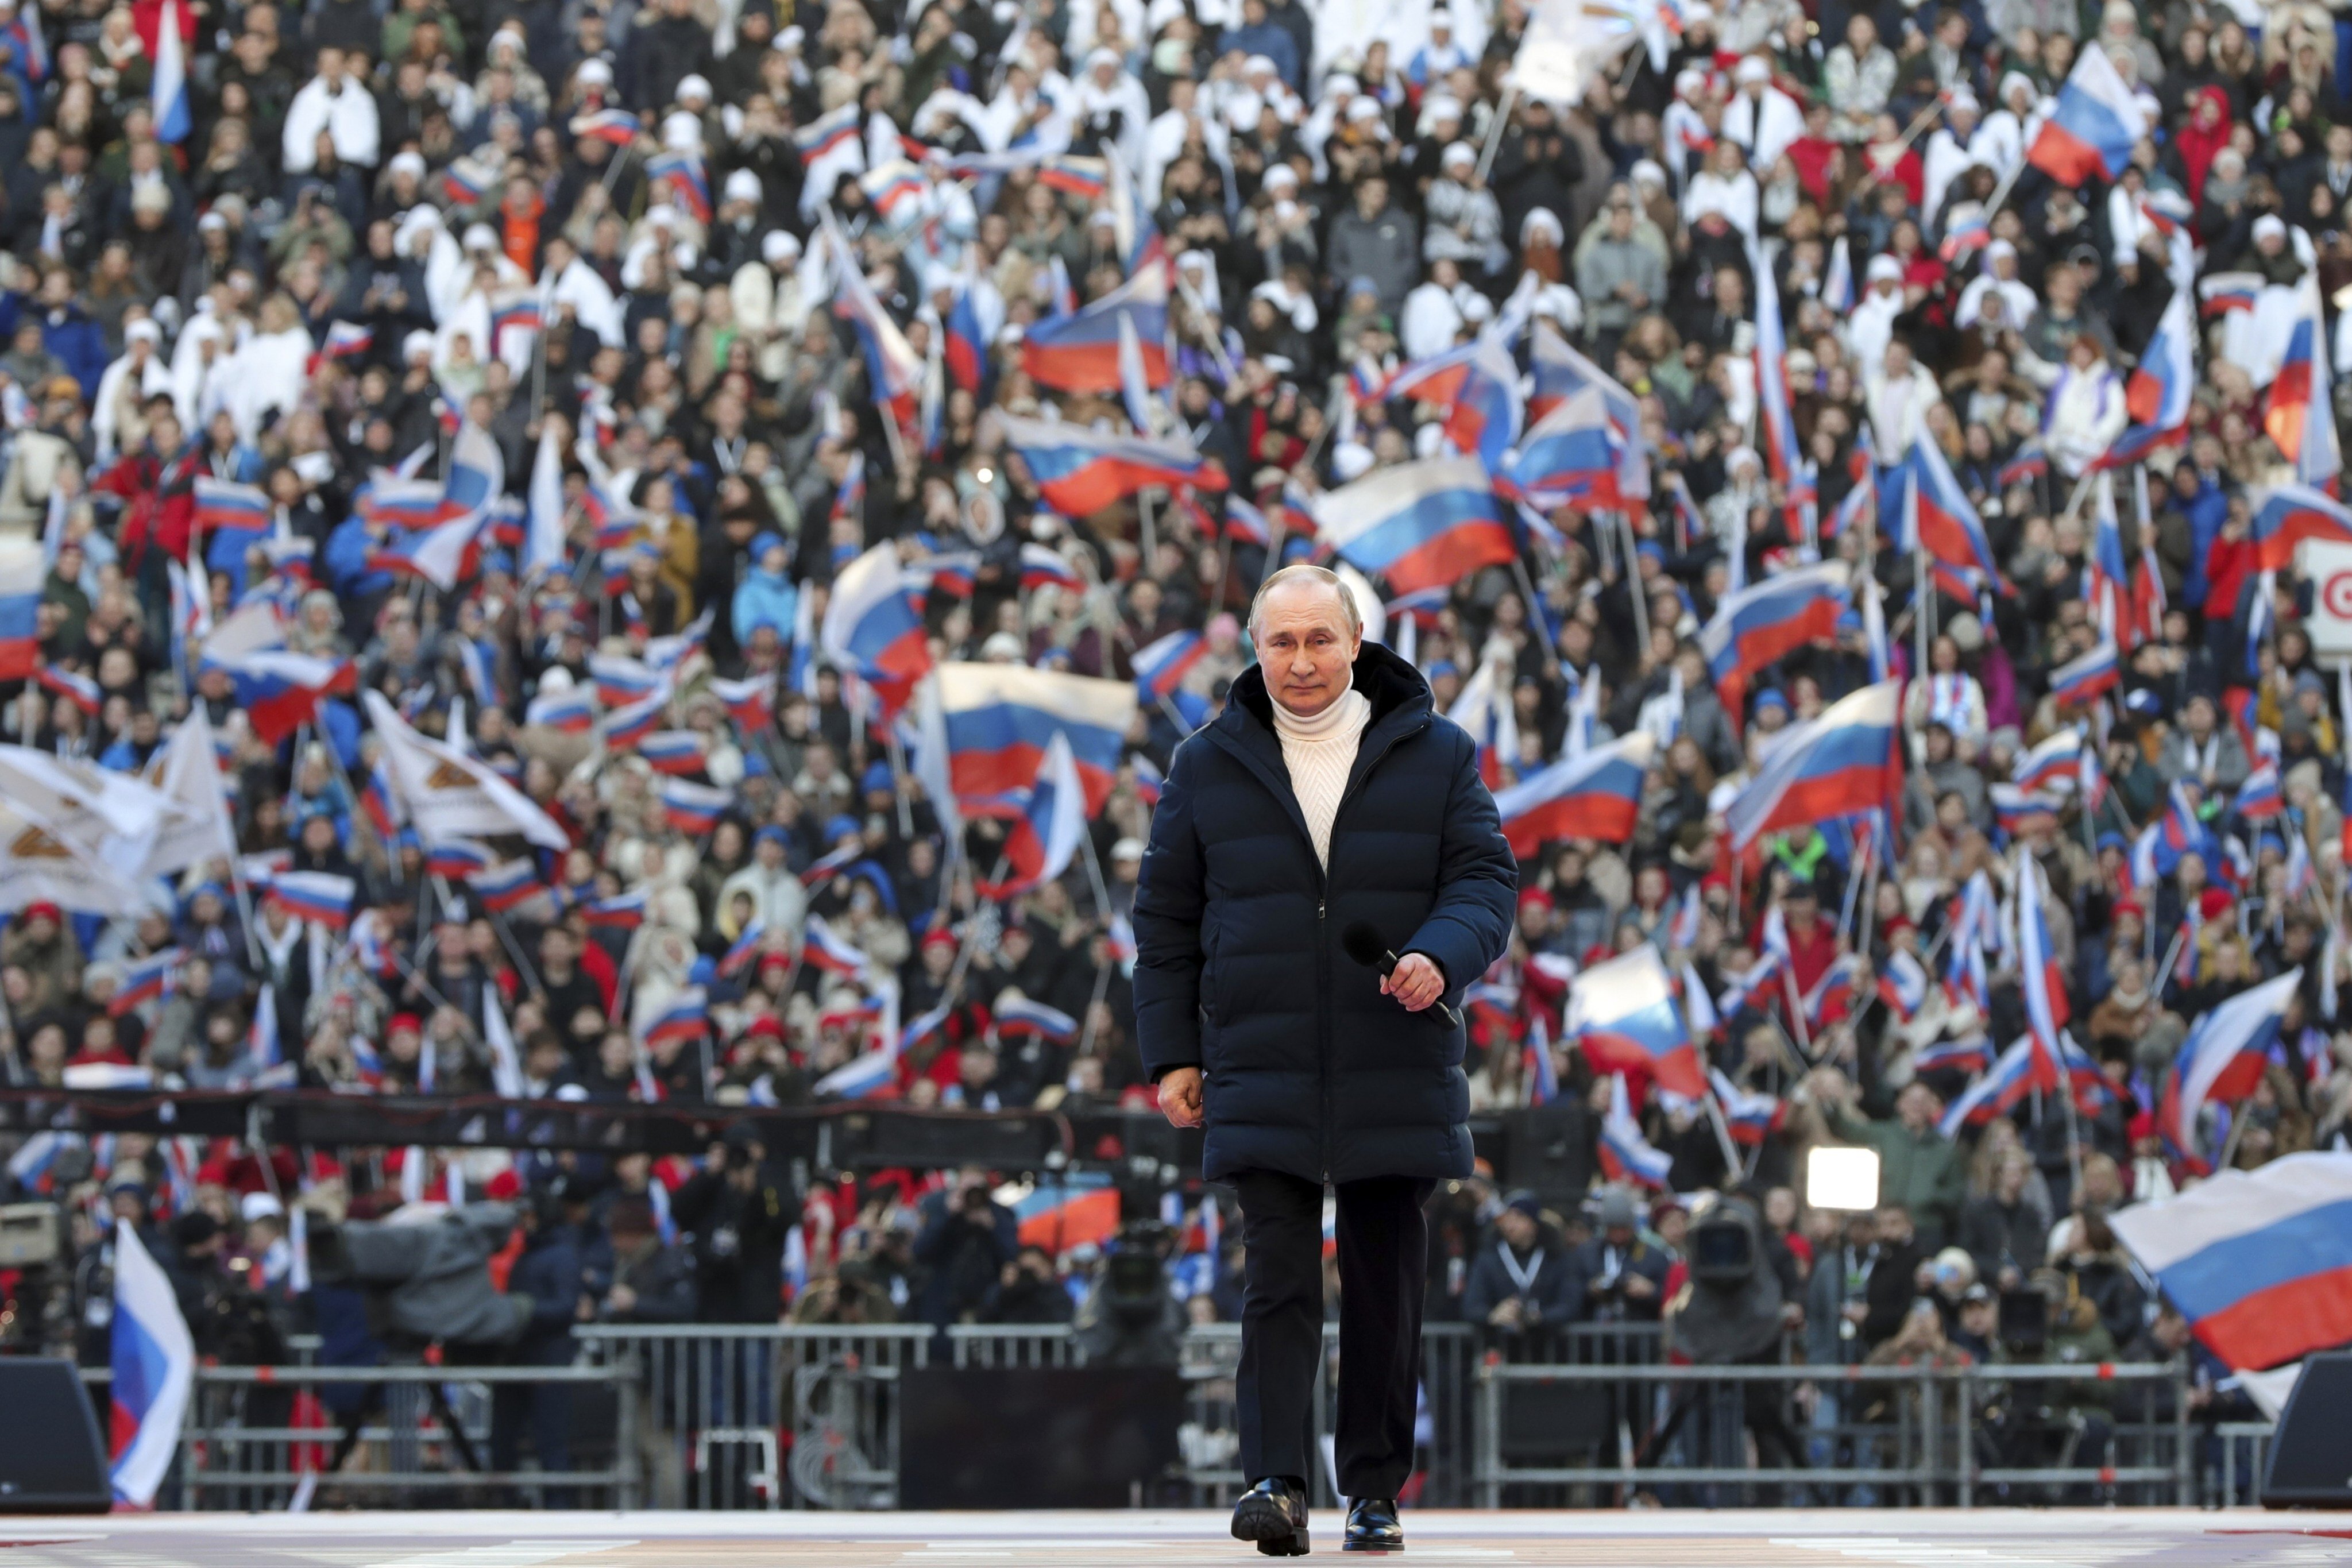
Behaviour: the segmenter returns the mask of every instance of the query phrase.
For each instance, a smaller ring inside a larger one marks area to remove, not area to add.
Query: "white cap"
[[[1228,102],[1226,115],[1229,125],[1234,130],[1250,131],[1258,125],[1264,108],[1264,100],[1255,92],[1244,92],[1234,95]]]
[[[1463,114],[1463,107],[1460,101],[1450,94],[1433,93],[1423,100],[1422,119],[1428,123],[1449,119],[1459,120]]]
[[[1342,72],[1336,72],[1325,79],[1323,96],[1328,98],[1344,94],[1352,96],[1362,90],[1360,83],[1355,76]]]
[[[1461,313],[1465,322],[1475,325],[1491,320],[1496,311],[1490,300],[1484,294],[1473,293],[1460,306]]]
[[[1557,247],[1565,241],[1564,226],[1557,215],[1549,208],[1538,206],[1529,210],[1523,220],[1520,231],[1520,243],[1524,246],[1531,243],[1538,230],[1549,233],[1552,244]]]
[[[698,116],[680,109],[667,115],[662,122],[662,140],[666,150],[677,152],[694,152],[702,145],[702,123]]]
[[[1338,444],[1333,450],[1334,475],[1343,482],[1350,481],[1361,476],[1372,467],[1374,458],[1370,448],[1358,442],[1349,441]]]
[[[2284,223],[2276,215],[2265,214],[2256,218],[2252,227],[2252,236],[2257,241],[2266,238],[2284,238],[2287,231]]]
[[[690,271],[699,261],[699,252],[691,242],[681,240],[675,245],[671,252],[671,260],[674,267],[681,272]]]
[[[406,335],[402,343],[402,356],[404,360],[413,359],[420,354],[430,355],[435,348],[435,340],[432,332],[417,329]]]
[[[1449,167],[1455,164],[1475,165],[1477,153],[1465,142],[1456,141],[1447,144],[1441,154],[1441,165]]]
[[[1345,112],[1348,121],[1360,122],[1378,120],[1381,114],[1381,107],[1376,100],[1366,96],[1360,96],[1350,100]]]
[[[785,265],[788,261],[796,260],[802,253],[802,246],[797,237],[785,230],[775,230],[763,237],[761,250],[763,260],[772,267]]]
[[[1442,27],[1451,30],[1454,26],[1454,19],[1450,11],[1443,5],[1432,10],[1428,17],[1428,26],[1433,29]]]
[[[1642,159],[1634,163],[1630,171],[1630,177],[1635,184],[1654,185],[1663,188],[1667,184],[1667,175],[1662,165],[1651,159]]]
[[[1262,72],[1272,74],[1277,73],[1277,67],[1270,58],[1258,53],[1246,58],[1241,69],[1245,76]]]
[[[1742,58],[1735,68],[1734,79],[1739,86],[1769,81],[1771,74],[1769,64],[1759,58],[1750,56]]]
[[[1695,67],[1687,67],[1676,73],[1674,83],[1674,90],[1677,97],[1687,98],[1703,91],[1707,84],[1707,73]]]
[[[698,73],[686,75],[678,83],[675,90],[675,100],[682,104],[689,98],[698,97],[707,102],[712,98],[712,87],[706,78]]]
[[[1106,64],[1116,69],[1123,64],[1122,59],[1118,51],[1108,47],[1098,47],[1090,51],[1087,58],[1087,68],[1091,70]]]
[[[2004,258],[2012,259],[2018,255],[2015,247],[2008,240],[1996,238],[1990,241],[1987,247],[1985,258],[1987,265]]]
[[[758,174],[748,169],[739,169],[730,174],[724,184],[724,199],[730,201],[759,201],[763,194]]]
[[[676,227],[677,221],[677,209],[669,203],[656,203],[647,208],[644,216],[644,220],[648,226],[657,227]]]
[[[1899,260],[1890,255],[1882,254],[1872,258],[1866,270],[1866,280],[1872,283],[1883,280],[1900,282],[1904,276],[1904,268]]]
[[[388,164],[389,170],[392,174],[397,174],[404,172],[420,180],[424,178],[427,171],[427,166],[422,155],[413,151],[404,151],[394,155]]]
[[[1278,163],[1266,169],[1262,182],[1266,187],[1294,190],[1298,186],[1298,177],[1294,167],[1286,163]]]
[[[227,218],[218,211],[207,211],[199,217],[197,226],[200,232],[217,230],[225,230],[227,226]]]
[[[1418,426],[1412,433],[1412,449],[1414,457],[1419,459],[1434,458],[1446,433],[1444,426],[1434,421]]]
[[[1972,112],[1980,112],[1980,105],[1972,91],[1963,85],[1952,89],[1946,100],[1946,111],[1964,110]]]
[[[468,251],[484,248],[496,250],[499,248],[497,232],[487,224],[477,223],[467,226],[462,237],[462,248]]]
[[[805,40],[805,30],[797,24],[786,27],[777,34],[770,47],[780,52],[787,52],[801,47]]]
[[[252,1192],[243,1195],[240,1201],[240,1215],[244,1223],[249,1225],[264,1219],[282,1218],[285,1212],[279,1200],[267,1192]]]
[[[142,319],[128,322],[124,330],[126,342],[142,341],[152,344],[161,342],[161,331],[157,323],[151,319]]]
[[[611,65],[601,59],[592,58],[582,63],[577,73],[577,81],[583,86],[610,87],[614,79]]]

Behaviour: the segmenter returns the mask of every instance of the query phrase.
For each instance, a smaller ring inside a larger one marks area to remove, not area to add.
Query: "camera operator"
[[[1093,1366],[1171,1367],[1176,1365],[1188,1319],[1170,1289],[1165,1258],[1174,1240],[1165,1226],[1145,1221],[1127,1224],[1108,1246],[1102,1270],[1094,1288],[1073,1318],[1074,1333],[1087,1364]]]
[[[1885,1204],[1874,1213],[1874,1258],[1865,1290],[1865,1312],[1860,1332],[1864,1346],[1874,1350],[1898,1333],[1914,1300],[1932,1289],[1932,1256],[1914,1228],[1909,1210],[1901,1204]]]
[[[1524,1189],[1511,1194],[1495,1221],[1491,1243],[1475,1255],[1463,1302],[1465,1320],[1513,1340],[1542,1334],[1572,1323],[1579,1314],[1574,1264],[1556,1233],[1547,1232],[1537,1196]]]
[[[920,1203],[921,1228],[913,1243],[913,1258],[930,1271],[919,1297],[917,1317],[938,1326],[970,1321],[1018,1250],[1018,1225],[1013,1210],[993,1201],[989,1173],[982,1167],[965,1167],[952,1189],[928,1194]]]
[[[1596,1216],[1600,1233],[1578,1248],[1572,1258],[1571,1294],[1584,1303],[1583,1315],[1589,1321],[1659,1321],[1664,1305],[1664,1285],[1671,1261],[1663,1251],[1646,1243],[1639,1234],[1639,1211],[1632,1194],[1612,1187],[1601,1194]]]
[[[776,1322],[782,1314],[782,1268],[786,1238],[799,1210],[764,1163],[766,1151],[757,1128],[747,1122],[730,1127],[723,1140],[709,1146],[703,1168],[678,1189],[671,1203],[677,1225],[692,1236],[701,1321],[719,1322]]]
[[[695,1321],[698,1300],[692,1265],[683,1248],[660,1239],[651,1202],[641,1196],[628,1196],[614,1203],[607,1215],[612,1251],[612,1277],[593,1314],[597,1321],[618,1323],[682,1323]]]
[[[1003,1324],[1039,1324],[1066,1323],[1072,1321],[1076,1305],[1056,1275],[1052,1258],[1043,1247],[1024,1245],[982,1304],[977,1321]]]
[[[1701,1366],[1775,1365],[1780,1362],[1782,1335],[1802,1314],[1787,1293],[1794,1265],[1767,1229],[1758,1205],[1743,1194],[1725,1194],[1707,1207],[1688,1231],[1688,1282],[1673,1300],[1668,1323],[1675,1350]],[[1755,1435],[1759,1461],[1769,1468],[1803,1466],[1804,1453],[1786,1415],[1792,1387],[1764,1381],[1738,1384],[1739,1426]],[[1705,1383],[1685,1393],[1653,1446],[1662,1450],[1685,1415],[1699,1408],[1706,1432],[1702,1446],[1718,1465],[1739,1447],[1717,1401],[1701,1406]]]

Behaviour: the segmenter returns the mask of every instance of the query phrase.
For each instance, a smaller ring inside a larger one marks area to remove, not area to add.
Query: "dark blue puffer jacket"
[[[1336,1182],[1381,1175],[1463,1177],[1472,1171],[1464,1032],[1379,994],[1379,976],[1347,958],[1339,938],[1350,921],[1369,921],[1397,952],[1421,952],[1440,963],[1457,1013],[1463,994],[1506,949],[1516,907],[1517,872],[1467,733],[1433,714],[1430,689],[1411,664],[1368,642],[1356,661],[1354,681],[1372,708],[1332,831],[1328,876],[1318,863],[1281,752],[1261,671],[1253,667],[1236,680],[1225,712],[1177,750],[1153,822],[1133,915],[1139,953],[1134,978],[1140,1055],[1153,1079],[1181,1065],[1202,1068],[1207,1121],[1204,1173],[1212,1179],[1255,1168]]]

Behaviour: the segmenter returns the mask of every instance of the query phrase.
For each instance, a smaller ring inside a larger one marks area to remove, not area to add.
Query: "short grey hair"
[[[1361,634],[1361,616],[1352,592],[1337,574],[1322,565],[1301,563],[1282,567],[1263,580],[1249,606],[1246,629],[1254,644],[1265,601],[1274,590],[1295,583],[1310,582],[1327,585],[1338,595],[1350,638]]]

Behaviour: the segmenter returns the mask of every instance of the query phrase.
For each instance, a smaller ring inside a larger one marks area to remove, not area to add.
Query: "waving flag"
[[[1649,1144],[1631,1110],[1624,1076],[1621,1073],[1613,1076],[1610,1106],[1603,1118],[1597,1151],[1605,1178],[1612,1182],[1630,1182],[1653,1190],[1662,1190],[1667,1186],[1673,1162],[1671,1157]]]
[[[497,863],[469,876],[467,882],[487,910],[499,914],[509,914],[549,894],[549,889],[540,879],[534,861],[526,856]]]
[[[177,1454],[195,1363],[194,1347],[171,1279],[147,1251],[130,1220],[117,1220],[114,1237],[114,1292],[110,1322],[110,1444],[111,1489],[118,1501],[141,1510],[151,1506]]]
[[[1735,797],[1724,814],[1737,848],[1743,849],[1761,834],[1801,823],[1816,823],[1885,807],[1900,791],[1902,779],[1898,704],[1899,682],[1888,681],[1863,689],[1830,706],[1818,718],[1793,727],[1750,784]]]
[[[91,717],[97,716],[103,706],[103,692],[95,680],[89,676],[52,665],[43,667],[37,673],[37,683],[44,689],[62,698]]]
[[[1900,1022],[1908,1023],[1927,1002],[1930,979],[1917,958],[1903,949],[1894,949],[1878,973],[1876,992]]]
[[[682,779],[669,777],[660,782],[657,792],[668,823],[682,833],[698,837],[712,833],[721,816],[736,803],[732,790],[697,784]]]
[[[1032,999],[1014,997],[1004,1002],[993,1011],[999,1036],[1034,1035],[1063,1045],[1076,1041],[1081,1030],[1077,1020],[1065,1013]]]
[[[1723,1111],[1727,1129],[1735,1143],[1750,1146],[1759,1144],[1782,1126],[1788,1110],[1787,1103],[1771,1094],[1741,1090],[1719,1069],[1709,1069],[1709,1084]]]
[[[270,649],[218,658],[207,655],[203,663],[227,671],[235,687],[238,706],[246,714],[257,738],[273,746],[305,724],[316,722],[318,703],[328,695],[351,693],[356,688],[356,669],[352,661]]]
[[[388,539],[367,554],[367,570],[421,579],[446,592],[460,581],[474,575],[478,568],[483,517],[471,513],[426,530]]]
[[[2050,678],[2050,695],[2061,709],[2087,706],[2104,693],[2120,685],[2121,675],[2116,645],[2105,640],[2084,654],[2053,671]]]
[[[524,721],[527,725],[542,726],[566,733],[584,733],[593,729],[597,715],[595,706],[587,689],[574,687],[559,691],[542,691],[527,705]]]
[[[1834,637],[1838,619],[1847,606],[1850,567],[1832,561],[1776,575],[1722,600],[1713,619],[1701,631],[1698,641],[1726,709],[1737,723],[1744,709],[1746,685],[1754,675],[1810,642]]]
[[[858,142],[860,118],[858,105],[851,100],[793,132],[793,139],[803,165],[811,165],[828,154]],[[574,121],[574,133],[578,134],[578,121]]]
[[[2268,390],[2263,428],[2295,468],[2297,483],[2315,488],[2330,481],[2342,466],[2335,437],[2328,347],[2315,275],[2306,275],[2297,288],[2297,314],[2278,371]]]
[[[2001,1054],[1990,1068],[1948,1107],[1938,1128],[1946,1138],[1955,1137],[1962,1128],[1982,1124],[2014,1109],[2037,1088],[2056,1088],[2054,1072],[2046,1078],[2041,1076],[2034,1043],[2030,1037],[2019,1039]]]
[[[2137,637],[2126,561],[2114,500],[2112,474],[2101,472],[2095,480],[2092,541],[2085,566],[2085,598],[2091,608],[2093,621],[2107,639],[2125,646],[2137,646]]]
[[[570,837],[538,805],[484,762],[417,733],[380,693],[371,690],[361,694],[367,716],[383,745],[383,755],[407,813],[424,837],[462,837],[520,834],[542,847],[562,851],[570,848]]]
[[[2270,820],[2283,815],[2284,808],[2278,763],[2266,759],[2250,772],[2238,792],[2232,808],[2238,816],[2251,822]]]
[[[1797,437],[1785,364],[1787,352],[1778,285],[1773,271],[1750,242],[1749,252],[1756,300],[1757,338],[1752,352],[1768,467],[1771,479],[1783,489],[1786,531],[1790,540],[1811,542],[1818,532],[1814,506],[1803,500],[1805,459]]]
[[[176,147],[186,140],[192,128],[184,40],[181,32],[184,13],[179,0],[163,0],[157,24],[155,60],[152,78],[151,100],[153,132],[158,141]]]
[[[2153,337],[2143,353],[2126,385],[2128,416],[2133,424],[2155,431],[2171,431],[2186,425],[2196,383],[2193,356],[2197,328],[2186,290],[2175,289]]]
[[[1992,1066],[1995,1058],[1989,1039],[1979,1034],[1965,1039],[1936,1042],[1916,1052],[1913,1058],[1914,1074],[1924,1074],[1933,1071],[1954,1071],[1973,1077]]]
[[[805,921],[803,961],[811,967],[853,979],[862,978],[872,969],[872,962],[865,952],[845,937],[835,931],[822,917],[812,915]]]
[[[1935,443],[1923,427],[1903,466],[1906,543],[1942,563],[1979,574],[2004,596],[2012,593],[2000,573],[1982,521]]]
[[[634,140],[640,128],[635,114],[615,108],[606,108],[572,120],[568,127],[573,138],[600,141],[615,147],[625,147]],[[853,122],[855,106],[851,105],[852,113]]]
[[[1625,738],[1550,765],[1496,795],[1496,806],[1513,852],[1524,860],[1534,858],[1546,841],[1560,839],[1591,839],[1622,843],[1629,840],[1637,819],[1643,779],[1656,752],[1656,742],[1649,732],[1638,731]]]
[[[2037,1072],[2054,1084],[2059,1078],[2063,1051],[2060,1035],[2071,1014],[2063,972],[2052,949],[2042,907],[2047,889],[2037,859],[2029,852],[2019,856],[2019,880],[2015,899],[2016,957],[2024,1000],[2031,1040],[2038,1055]]]
[[[701,1038],[708,1026],[708,1007],[706,989],[697,984],[682,987],[649,1016],[639,1033],[647,1048],[671,1041],[690,1042]]]
[[[1384,576],[1394,592],[1402,595],[1427,588],[1447,587],[1485,565],[1508,565],[1517,549],[1497,503],[1485,467],[1475,457],[1423,460],[1378,471],[1318,500],[1315,510],[1323,539],[1339,557],[1367,574]]]
[[[1066,735],[1057,731],[1051,740],[1034,784],[1024,800],[1005,803],[1013,812],[1003,851],[1010,872],[1003,882],[981,882],[978,889],[986,899],[1004,900],[1058,878],[1071,864],[1086,829],[1085,794],[1077,777]]]
[[[1174,442],[1102,434],[1086,427],[1008,416],[1002,421],[1007,443],[1022,458],[1048,506],[1074,518],[1096,512],[1144,488],[1189,486],[1222,491],[1226,486],[1225,475],[1190,447]]]
[[[284,871],[270,879],[269,894],[299,919],[315,921],[337,930],[348,925],[357,885],[352,879],[324,872]]]
[[[1206,657],[1207,646],[1198,632],[1181,630],[1163,636],[1135,653],[1131,661],[1139,697],[1146,701],[1156,702],[1173,694],[1188,673]]]
[[[2027,161],[2051,175],[2061,185],[2081,188],[2094,176],[2109,184],[2119,178],[2135,145],[2148,131],[2146,114],[2102,47],[2081,49],[2052,113],[2027,151]]]
[[[584,922],[593,929],[634,930],[642,924],[649,905],[649,890],[641,889],[603,899],[589,899],[579,905]]]
[[[1642,438],[1641,405],[1633,394],[1574,349],[1547,320],[1536,321],[1529,340],[1531,386],[1525,416],[1531,422],[1541,422],[1557,405],[1588,386],[1599,390],[1607,411],[1618,462],[1614,493],[1620,505],[1645,503],[1653,492],[1647,446]]]
[[[2158,1131],[2173,1152],[2194,1174],[2208,1175],[2213,1169],[2203,1152],[2199,1134],[2200,1115],[2207,1103],[2240,1101],[2252,1095],[2262,1081],[2285,1007],[2295,994],[2304,973],[2299,966],[2278,977],[2237,994],[2197,1019],[2177,1054],[2161,1095],[2156,1117]]]
[[[2352,543],[2352,511],[2321,490],[2297,483],[2256,489],[2251,498],[2253,512],[2250,537],[2255,546],[2257,569],[2266,571],[2281,570],[2293,564],[2296,545],[2307,538],[2339,543]]]
[[[1618,506],[1616,492],[1620,452],[1605,405],[1598,389],[1587,387],[1558,404],[1528,432],[1509,463],[1501,466],[1496,479],[1496,490],[1541,508],[1575,504],[1594,509]]]
[[[901,566],[894,544],[885,542],[864,552],[836,576],[824,622],[821,646],[831,659],[855,671],[882,696],[887,712],[903,709],[914,685],[932,666],[918,586]]]
[[[1505,451],[1519,438],[1520,418],[1517,369],[1506,346],[1493,334],[1481,333],[1472,342],[1401,368],[1377,394],[1381,401],[1405,399],[1440,408],[1440,426],[1459,453],[1477,457],[1491,468],[1501,468]]]
[[[1035,323],[1029,328],[1021,343],[1023,369],[1039,384],[1070,392],[1117,393],[1121,387],[1119,358],[1122,327],[1131,330],[1146,383],[1154,387],[1168,385],[1171,374],[1165,343],[1168,334],[1168,284],[1164,268],[1150,268],[1071,315]]]
[[[2012,769],[2012,782],[2023,791],[2063,794],[2075,788],[2081,763],[2086,753],[2083,736],[2077,729],[2065,729],[2053,733],[2018,759]]]
[[[2352,1341],[2352,1154],[2301,1152],[2271,1161],[2253,1172],[2227,1171],[2171,1198],[2119,1208],[2110,1218],[2116,1234],[2189,1324],[2193,1334],[2229,1368],[2252,1370],[2273,1367]]]
[[[148,1001],[160,1000],[173,993],[179,966],[185,957],[182,950],[174,946],[130,963],[113,997],[108,1002],[108,1015],[119,1017]]]
[[[1581,972],[1571,984],[1563,1028],[1574,1037],[1595,1072],[1638,1070],[1653,1075],[1663,1089],[1695,1099],[1706,1092],[1706,1081],[1698,1058],[1675,1002],[1670,979],[1654,947],[1646,944]]]
[[[905,430],[912,428],[926,366],[876,296],[857,258],[829,205],[822,209],[823,230],[829,246],[836,284],[833,308],[835,315],[851,322],[863,350],[870,395]]]
[[[992,798],[1028,791],[1057,731],[1066,735],[1078,777],[1085,790],[1088,817],[1097,814],[1116,782],[1127,730],[1138,707],[1135,684],[1025,668],[1016,666],[952,662],[938,667],[937,679],[955,796],[968,809]]]

